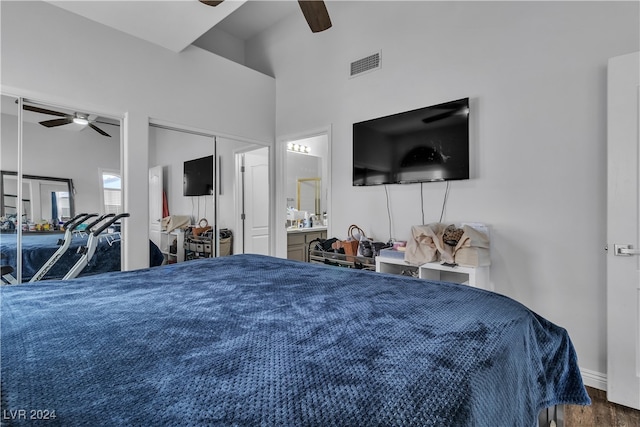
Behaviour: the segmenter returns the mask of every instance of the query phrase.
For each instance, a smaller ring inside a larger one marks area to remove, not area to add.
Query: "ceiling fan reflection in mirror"
[[[50,128],[74,123],[79,125],[88,126],[100,134],[106,137],[112,137],[108,133],[98,127],[93,123],[96,121],[90,119],[88,114],[78,113],[69,114],[61,112],[24,104],[23,109],[28,111],[61,117],[61,118],[42,121],[38,123],[44,126]]]
[[[316,0],[307,1],[299,0],[298,2],[305,18],[312,32],[317,33],[326,30],[332,26],[332,24],[324,1]],[[200,2],[209,6],[218,6],[223,0],[216,1],[206,0],[199,0]]]

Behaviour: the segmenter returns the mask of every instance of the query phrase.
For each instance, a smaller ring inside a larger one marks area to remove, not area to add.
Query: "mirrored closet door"
[[[87,226],[105,214],[122,212],[121,147],[120,120],[66,107],[55,106],[2,95],[2,155],[0,191],[0,226],[2,233],[2,262],[13,269],[13,277],[19,282],[46,279],[62,279],[79,259],[77,248],[87,244],[88,236]],[[121,250],[118,223],[107,229],[112,233],[108,238],[99,237],[96,254],[82,274],[120,270]],[[66,233],[63,225],[81,213],[93,215],[79,222],[73,233]],[[69,247],[58,261],[51,265],[54,254],[64,245],[61,241],[70,242]],[[96,228],[110,220],[106,218]]]
[[[149,232],[151,240],[162,250],[165,263],[182,262],[198,258],[224,256],[239,253],[254,253],[269,254],[270,235],[269,198],[269,148],[253,142],[221,136],[196,130],[151,123],[149,131]]]
[[[0,264],[2,268],[2,284],[17,282],[18,272],[21,266],[17,264],[19,247],[18,236],[16,229],[19,223],[20,211],[24,205],[22,191],[18,191],[17,177],[11,182],[12,186],[4,189],[0,184],[0,203],[2,207],[0,214]],[[17,166],[19,162],[19,123],[20,125],[18,98],[9,96],[2,96],[0,110],[2,112],[0,128],[1,132],[0,139],[0,170],[4,176],[5,171],[12,171],[17,172]]]

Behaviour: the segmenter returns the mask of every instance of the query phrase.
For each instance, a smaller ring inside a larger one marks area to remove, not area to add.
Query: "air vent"
[[[355,77],[360,75],[364,73],[370,72],[379,69],[381,66],[381,61],[380,52],[376,52],[376,53],[355,61],[350,64],[350,77]]]

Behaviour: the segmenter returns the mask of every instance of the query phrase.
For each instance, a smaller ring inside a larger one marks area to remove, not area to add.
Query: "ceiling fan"
[[[315,33],[323,31],[331,27],[332,25],[327,9],[323,1],[317,0],[299,0],[298,2],[305,18],[310,27],[311,31]],[[223,0],[216,1],[206,0],[198,0],[202,3],[211,6],[218,6]]]
[[[87,125],[100,134],[107,137],[111,137],[109,134],[92,123],[89,119],[87,114],[75,113],[73,115],[24,104],[22,109],[34,112],[56,116],[62,117],[62,118],[43,121],[39,122],[42,125],[49,128],[74,123],[81,125]]]

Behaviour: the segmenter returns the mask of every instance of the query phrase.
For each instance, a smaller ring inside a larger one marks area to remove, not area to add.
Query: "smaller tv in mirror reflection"
[[[209,156],[187,161],[184,162],[183,187],[183,192],[184,196],[214,195],[213,174],[213,155]]]
[[[469,98],[458,100],[357,123],[353,124],[353,186],[360,186],[469,179]]]

